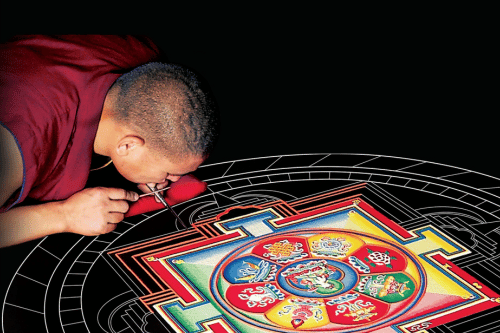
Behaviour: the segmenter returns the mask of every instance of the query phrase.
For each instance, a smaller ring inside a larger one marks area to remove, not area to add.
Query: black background
[[[174,19],[167,19],[139,32],[153,39],[164,53],[168,61],[186,66],[198,72],[209,82],[220,108],[222,122],[221,137],[215,150],[206,163],[275,155],[317,153],[356,153],[395,156],[441,163],[500,177],[497,154],[498,104],[496,100],[494,61],[494,44],[488,37],[488,27],[463,19],[453,23],[429,19],[402,26],[404,19],[393,24],[384,21],[365,23],[354,21],[344,26],[335,23],[333,18],[310,15],[273,17],[261,13],[222,20],[208,15],[191,16],[183,12]],[[19,31],[25,33],[20,24],[10,27],[3,24],[0,43]]]
[[[208,27],[188,36],[165,32],[150,35],[167,55],[169,61],[190,67],[203,75],[211,85],[221,110],[222,122],[221,138],[216,149],[207,163],[273,155],[308,153],[358,153],[388,155],[429,161],[455,166],[499,177],[500,173],[497,162],[497,114],[498,103],[490,104],[493,94],[490,44],[481,42],[475,34],[441,32],[398,32],[397,28],[384,32],[344,34],[328,26],[306,27],[299,24],[256,28],[225,27],[220,29]]]
[[[495,94],[492,54],[493,46],[482,34],[454,25],[443,25],[437,29],[425,29],[427,21],[418,21],[414,28],[402,29],[398,24],[374,23],[359,28],[359,23],[354,21],[344,26],[332,23],[335,19],[297,16],[285,20],[265,19],[258,15],[244,20],[221,21],[211,17],[201,21],[186,16],[185,24],[179,24],[185,12],[174,24],[167,19],[148,31],[139,32],[150,36],[166,54],[169,61],[189,67],[200,73],[210,84],[220,108],[222,123],[221,136],[215,150],[206,163],[211,163],[266,156],[315,153],[353,153],[395,156],[445,164],[500,177],[497,149],[498,105],[494,99]],[[2,252],[1,296],[22,260],[37,241]],[[6,30],[3,26],[1,40],[7,39],[16,29]]]

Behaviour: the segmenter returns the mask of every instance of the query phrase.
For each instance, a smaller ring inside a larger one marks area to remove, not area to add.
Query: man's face
[[[205,157],[189,155],[180,161],[174,162],[165,157],[159,157],[151,152],[147,149],[142,149],[133,154],[122,156],[118,156],[113,159],[115,166],[122,176],[132,182],[139,184],[153,183],[158,184],[168,181],[175,182],[183,175],[187,174],[196,170],[203,162],[206,158]]]

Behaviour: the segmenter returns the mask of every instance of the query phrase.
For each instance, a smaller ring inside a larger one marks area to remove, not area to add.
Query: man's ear
[[[118,141],[118,143],[116,149],[117,154],[121,156],[125,156],[127,155],[136,149],[142,147],[145,143],[144,139],[138,136],[134,135],[127,135]]]

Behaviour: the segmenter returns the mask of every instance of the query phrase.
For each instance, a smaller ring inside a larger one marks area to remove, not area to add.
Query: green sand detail
[[[195,324],[201,321],[205,321],[207,318],[220,316],[220,312],[215,309],[211,304],[205,304],[188,309],[184,309],[177,305],[166,307],[163,308],[167,311],[174,317],[190,332],[195,332],[201,329]]]
[[[209,283],[208,285],[209,280],[214,268],[213,266],[185,263],[180,264],[176,264],[177,269],[185,275],[207,298],[211,299],[210,294]]]
[[[269,325],[269,321],[265,318],[263,314],[250,313],[248,312],[244,314],[247,315],[245,316],[254,320],[264,324]]]
[[[416,291],[416,287],[412,279],[405,273],[387,273],[385,274],[374,274],[365,276],[355,289],[355,290],[367,295],[371,296],[389,303],[394,303],[402,301],[411,297]],[[392,279],[397,286],[394,291],[387,288],[390,282],[389,279]],[[367,284],[363,285],[364,281]]]
[[[218,309],[218,307],[214,307],[210,293],[209,287],[207,281],[209,281],[211,274],[214,268],[213,266],[186,263],[176,264],[177,269],[188,278],[205,297],[211,302],[188,309],[185,309],[178,305],[171,306],[164,309],[171,313],[188,331],[192,332],[199,331],[199,328],[196,324],[211,317],[217,317],[221,316],[221,312]]]
[[[221,278],[219,278],[217,282],[217,288],[219,292],[220,295],[225,295],[226,290],[229,288],[230,284],[228,282]]]
[[[321,287],[318,287],[316,291],[315,292],[319,294],[326,295],[331,295],[337,293],[339,293],[340,290],[344,289],[344,284],[336,280],[331,279],[326,282],[328,282],[333,285],[334,285],[334,289],[329,289]]]

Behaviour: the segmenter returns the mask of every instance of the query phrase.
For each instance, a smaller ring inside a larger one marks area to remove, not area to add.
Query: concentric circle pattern
[[[462,168],[420,160],[381,155],[324,153],[320,154],[281,155],[231,161],[201,166],[194,175],[207,182],[209,190],[195,199],[176,205],[174,209],[182,219],[192,224],[211,218],[233,206],[256,206],[279,200],[293,202],[322,192],[362,183],[367,183],[365,195],[403,228],[410,230],[430,225],[458,240],[471,253],[453,259],[453,265],[484,281],[490,281],[489,287],[498,292],[500,248],[498,242],[500,231],[500,179]],[[7,332],[164,332],[157,327],[149,329],[143,324],[147,321],[153,322],[155,315],[141,309],[138,297],[148,293],[141,285],[122,275],[107,252],[161,235],[182,230],[167,209],[128,218],[119,224],[114,232],[96,237],[86,237],[70,234],[52,235],[27,246],[20,252],[19,247],[3,248],[3,258],[18,258],[13,263],[3,262],[2,271],[5,281],[10,281],[3,290],[0,330]],[[272,323],[266,316],[272,313],[269,308],[289,300],[300,288],[289,292],[278,284],[278,274],[298,263],[303,263],[309,258],[300,258],[284,263],[254,254],[246,253],[234,254],[233,260],[248,255],[252,263],[272,266],[267,270],[263,268],[255,279],[271,279],[264,284],[244,279],[236,283],[226,279],[220,270],[221,294],[217,299],[234,316],[269,328],[274,331],[293,330],[289,318],[287,325]],[[243,310],[236,307],[225,288],[239,287],[268,290],[278,289],[283,295],[267,301],[265,309],[257,303]],[[493,310],[488,310],[481,316],[465,316],[448,324],[440,324],[440,330],[452,332],[464,332],[472,328],[477,331],[486,325],[494,330],[500,323]],[[363,269],[375,269],[360,258],[327,256],[329,246],[336,247],[336,241],[319,241],[317,255],[310,259],[326,259],[327,263],[341,262],[356,270],[360,284],[364,278],[371,278]],[[354,319],[347,316],[348,308],[336,315],[339,306],[356,303],[343,296],[357,293],[375,306],[376,297],[361,293],[356,288],[349,293],[313,297],[313,293],[306,298],[310,303],[329,301],[338,303],[334,312],[323,318]],[[383,313],[384,318],[372,317],[360,320],[375,326],[383,325],[389,315]],[[353,332],[365,332],[362,327],[351,323],[338,331]],[[370,248],[373,252],[383,253],[371,256],[382,262],[388,261],[383,252]],[[419,289],[417,274],[409,273]],[[102,285],[103,275],[114,283]],[[406,301],[397,301],[390,303],[390,309]],[[312,244],[306,244],[306,253],[312,253]],[[310,306],[296,301],[291,306]],[[303,323],[296,330],[306,329],[308,323]],[[310,330],[325,330],[333,324]],[[365,242],[363,235],[351,235]],[[107,178],[106,169],[102,169],[102,178]],[[391,269],[383,265],[377,265],[377,269]],[[363,244],[353,243],[352,247],[360,248]],[[228,267],[231,263],[227,260],[223,263]],[[334,305],[325,304],[326,309]]]
[[[378,326],[407,311],[416,304],[426,286],[425,275],[418,259],[400,245],[365,234],[331,229],[333,230],[304,230],[299,233],[293,232],[259,238],[229,253],[219,264],[212,277],[211,285],[214,298],[229,313],[255,326],[285,332],[291,330],[345,331]]]

